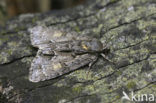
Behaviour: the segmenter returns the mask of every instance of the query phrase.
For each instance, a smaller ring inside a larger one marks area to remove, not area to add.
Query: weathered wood
[[[72,9],[68,9],[64,11],[57,11],[41,14],[25,14],[8,21],[5,27],[0,29],[0,103],[6,103],[8,102],[13,103],[121,103],[126,100],[122,101],[123,91],[130,95],[133,90],[135,94],[139,93],[154,94],[156,97],[156,35],[155,37],[156,29],[156,2],[153,0],[90,0],[85,4]],[[29,82],[28,75],[30,64],[35,55],[36,51],[31,45],[28,29],[36,25],[41,25],[43,24],[49,26],[61,28],[66,28],[77,32],[82,35],[90,35],[100,39],[102,42],[106,42],[111,51],[106,57],[114,63],[110,63],[102,58],[98,60],[88,74],[87,68],[82,68],[73,72],[54,79],[42,82],[36,83]],[[126,103],[131,103],[131,101],[126,101]]]

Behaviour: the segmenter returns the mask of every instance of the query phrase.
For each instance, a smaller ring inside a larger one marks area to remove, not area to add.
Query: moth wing
[[[85,55],[81,55],[77,56],[74,58],[70,56],[55,56],[51,59],[48,58],[44,56],[39,55],[35,57],[31,65],[31,67],[29,73],[29,80],[33,82],[37,82],[47,80],[54,78],[55,78],[62,75],[72,71],[80,68],[86,65],[87,65],[94,60],[95,60],[96,56],[88,54],[83,54]]]
[[[50,31],[51,30],[43,26],[36,26],[32,28],[29,28],[31,42],[33,46],[38,47],[39,47],[43,44],[47,44],[48,42],[52,37],[53,36],[49,35],[46,35],[50,33],[51,34]]]
[[[30,27],[28,31],[30,32],[30,37],[32,45],[39,48],[39,49],[43,49],[44,47],[48,47],[49,42],[51,43],[60,42],[69,41],[75,39],[77,37],[77,33],[75,32],[70,32],[69,30],[65,30],[62,28],[63,29],[58,29],[54,27],[38,26],[34,26],[36,27],[31,28]]]

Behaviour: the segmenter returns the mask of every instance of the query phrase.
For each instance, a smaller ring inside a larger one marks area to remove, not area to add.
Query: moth
[[[99,54],[105,57],[105,53],[109,51],[103,43],[99,40],[95,38],[92,38],[88,36],[84,36],[77,34],[79,33],[68,31],[70,30],[59,29],[52,27],[40,26],[36,26],[34,27],[29,29],[31,41],[31,43],[34,47],[38,48],[38,51],[35,58],[33,60],[31,64],[31,66],[29,70],[29,80],[32,82],[36,82],[43,81],[55,78],[62,75],[70,72],[85,66],[88,65],[90,67],[95,63],[97,59]]]

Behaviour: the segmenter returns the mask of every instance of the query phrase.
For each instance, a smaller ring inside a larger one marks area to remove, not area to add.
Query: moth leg
[[[98,57],[90,63],[89,64],[88,70],[87,73],[87,80],[88,78],[88,77],[90,70],[95,63],[97,62],[98,58]]]
[[[114,65],[116,65],[114,63],[107,58],[105,54],[101,53],[100,55],[104,58],[103,59]]]
[[[87,69],[91,69],[93,65],[97,62],[98,58],[97,58],[90,63],[89,64],[89,68]]]

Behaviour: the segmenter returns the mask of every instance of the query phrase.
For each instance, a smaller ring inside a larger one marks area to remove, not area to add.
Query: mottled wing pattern
[[[89,40],[93,39],[88,37],[89,36],[81,36],[79,35],[75,32],[74,31],[72,32],[68,30],[65,31],[64,29],[60,29],[58,30],[57,28],[53,27],[37,26],[34,27],[29,29],[28,31],[30,32],[30,36],[32,45],[39,48],[39,49],[43,49],[41,48],[51,42],[65,42],[77,40],[88,40],[91,39]]]
[[[29,71],[29,80],[33,82],[37,82],[46,80],[50,79],[55,78],[69,72],[80,68],[90,63],[96,59],[97,57],[94,55],[90,54],[76,55],[74,57],[72,52],[66,53],[62,52],[72,48],[77,48],[74,50],[76,50],[81,47],[79,47],[79,43],[78,41],[88,40],[91,38],[79,36],[74,32],[70,32],[62,30],[59,30],[55,28],[50,28],[42,26],[37,26],[28,30],[32,34],[30,35],[31,39],[31,42],[33,46],[39,48],[39,49],[36,56],[32,62],[31,67]],[[61,53],[57,53],[60,52],[61,51]]]
[[[63,55],[65,56],[60,55],[54,56],[51,58],[49,58],[45,56],[41,55],[37,55],[34,59],[31,65],[29,77],[29,80],[33,82],[37,82],[46,80],[50,79],[55,78],[62,75],[77,69],[84,66],[88,64],[97,58],[96,57],[95,55],[87,54],[82,54],[84,55],[79,55],[75,57],[73,57],[69,55]]]
[[[68,46],[75,44],[73,43],[78,43],[74,41],[86,41],[91,40],[93,39],[87,36],[83,36],[79,35],[75,32],[70,32],[72,31],[66,30],[66,31],[62,29],[58,30],[57,28],[53,27],[54,28],[50,27],[41,26],[37,26],[29,29],[30,34],[31,42],[33,46],[38,48],[44,52],[44,53],[49,54],[53,51],[56,50],[63,50],[72,49]]]

